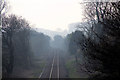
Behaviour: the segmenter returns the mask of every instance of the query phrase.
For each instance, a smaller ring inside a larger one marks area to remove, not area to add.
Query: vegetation
[[[119,65],[120,57],[119,52],[120,46],[120,21],[120,2],[105,2],[107,3],[101,2],[97,2],[93,3],[85,3],[86,11],[85,9],[87,24],[82,26],[80,25],[77,26],[81,31],[83,35],[82,37],[78,37],[81,35],[77,33],[77,36],[73,37],[74,34],[72,33],[67,36],[68,38],[69,49],[68,49],[72,54],[76,55],[76,51],[77,47],[75,46],[78,46],[82,52],[79,52],[80,55],[84,55],[84,63],[80,63],[80,64],[82,68],[90,77],[90,79],[104,80],[114,78],[119,78],[120,74]],[[79,39],[78,41],[76,40]]]
[[[35,30],[31,30],[30,35],[30,43],[32,44],[30,44],[32,52],[34,53],[34,56],[39,58],[41,55],[41,54],[45,54],[49,52],[50,50],[50,42],[51,38],[49,36],[42,34],[44,33],[36,32]]]
[[[19,66],[24,65],[24,67],[26,67],[30,66],[31,62],[31,53],[29,45],[29,25],[25,20],[18,17],[14,15],[11,15],[7,17],[5,15],[2,19],[2,31],[3,29],[2,36],[2,44],[3,42],[2,51],[3,54],[2,55],[3,61],[2,59],[3,63],[2,61],[3,70],[4,74],[3,72],[3,77],[10,76],[11,72],[12,74],[13,68],[14,66],[12,65],[17,65]],[[21,60],[24,59],[24,61]],[[19,48],[22,47],[24,48]]]
[[[72,33],[67,35],[66,40],[66,44],[68,48],[68,52],[71,54],[75,55],[76,62],[78,63],[78,59],[79,53],[78,55],[80,48],[79,41],[82,41],[83,36],[84,36],[82,32],[80,31],[74,31],[76,32],[72,32]]]
[[[2,59],[3,66],[2,64],[3,68],[3,78],[5,77],[9,77],[10,75],[11,73],[12,75],[13,69],[17,67],[18,69],[21,68],[26,69],[26,68],[30,69],[29,68],[34,65],[32,65],[34,61],[34,56],[39,56],[40,53],[45,53],[46,50],[43,49],[47,49],[47,51],[49,51],[49,47],[50,47],[49,43],[50,39],[49,37],[44,35],[44,34],[36,32],[32,30],[31,29],[29,23],[20,17],[18,17],[14,15],[9,15],[11,16],[6,17],[8,16],[3,17],[2,20],[3,21],[2,24],[2,30],[5,30],[1,33],[3,34],[2,37],[3,41],[2,39],[3,43],[2,41],[3,45],[2,47],[3,55],[2,56],[3,60]],[[31,50],[31,48],[34,48],[34,50]],[[38,51],[39,52],[34,52],[34,51]]]
[[[96,79],[97,77],[97,80],[104,80],[114,78],[119,78],[119,66],[120,68],[119,64],[120,58],[119,52],[120,46],[119,48],[120,42],[119,44],[120,38],[120,21],[119,15],[120,10],[119,6],[120,2],[114,2],[116,3],[111,2],[107,3],[97,2],[95,3],[87,3],[85,4],[86,10],[85,9],[86,14],[86,18],[88,21],[88,25],[90,26],[83,25],[85,26],[77,26],[81,29],[83,29],[84,36],[82,41],[79,40],[79,44],[81,45],[81,48],[83,52],[85,62],[83,63],[85,64],[81,64],[85,72],[89,74],[90,76],[90,78]]]
[[[76,63],[74,58],[67,60],[66,65],[66,67],[68,71],[68,77],[71,78],[80,78],[79,72],[78,74],[77,72]]]
[[[55,48],[62,53],[66,52],[67,53],[73,55],[75,59],[71,58],[67,60],[66,66],[69,71],[68,70],[70,79],[75,77],[78,78],[79,76],[77,73],[78,70],[82,70],[88,74],[89,75],[89,79],[100,80],[108,80],[112,78],[119,78],[120,76],[120,1],[118,2],[100,2],[84,3],[86,21],[84,25],[78,25],[76,26],[80,29],[69,34],[64,38],[59,35],[55,36],[53,41],[52,42],[50,37],[42,33],[38,32],[31,28],[30,24],[24,19],[15,15],[5,15],[6,12],[2,12],[3,10],[6,11],[7,6],[5,1],[0,1],[0,18],[1,18],[0,22],[2,35],[0,34],[0,39],[2,36],[2,77],[4,78],[8,78],[12,76],[12,74],[15,74],[15,71],[23,70],[29,70],[35,68],[35,73],[34,71],[33,75],[38,76],[39,71],[41,72],[42,69],[45,65],[45,57],[43,57],[49,54],[46,54],[52,52],[53,48]],[[77,67],[75,66],[79,67],[81,68],[75,68]],[[57,50],[56,53],[58,53]]]

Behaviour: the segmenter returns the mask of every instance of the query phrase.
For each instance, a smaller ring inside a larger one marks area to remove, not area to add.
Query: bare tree
[[[26,66],[26,67],[30,66],[31,61],[30,58],[31,51],[30,53],[29,38],[30,27],[29,23],[25,22],[27,21],[25,20],[20,17],[18,17],[14,15],[11,15],[7,17],[5,16],[1,18],[3,18],[2,23],[3,23],[2,26],[2,30],[4,30],[4,32],[2,32],[2,42],[3,44],[2,49],[3,53],[2,51],[3,55],[2,54],[3,61],[2,59],[3,67],[3,77],[10,77],[10,75],[11,75],[16,64],[15,65],[15,61],[19,61],[23,62]],[[18,56],[20,56],[23,58],[19,60],[18,60]],[[19,50],[20,48],[22,52],[20,53],[22,54],[18,54],[20,50]],[[21,43],[20,44],[20,45],[17,44]],[[17,38],[19,39],[16,39]],[[23,46],[20,46],[21,45]]]
[[[86,72],[88,72],[91,76],[91,74],[93,75],[94,73],[94,78],[105,79],[107,79],[119,77],[119,73],[120,71],[118,67],[119,67],[120,56],[119,53],[120,47],[118,45],[120,44],[119,39],[120,41],[120,2],[107,2],[105,3],[101,2],[99,2],[94,3],[89,3],[85,4],[86,8],[86,18],[89,22],[89,28],[87,25],[87,29],[86,27],[82,27],[89,31],[87,31],[89,35],[84,39],[84,43],[81,43],[82,48],[83,46],[84,55],[86,58],[87,62],[85,64]],[[84,45],[85,43],[85,47]]]
[[[2,15],[6,15],[4,14],[6,13],[8,8],[6,0],[0,0],[0,27],[2,27]]]

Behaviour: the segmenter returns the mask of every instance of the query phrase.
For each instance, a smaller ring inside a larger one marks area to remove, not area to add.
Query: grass
[[[75,59],[71,59],[66,62],[66,67],[68,71],[68,77],[71,78],[80,78],[78,73],[77,72],[77,68],[76,70],[75,64],[75,62],[76,64]]]
[[[38,78],[40,74],[45,66],[45,61],[41,61],[37,60],[39,61],[35,61],[33,72],[32,74],[34,78]]]
[[[78,66],[77,62],[76,64],[75,56],[73,55],[68,55],[67,59],[66,57],[66,61],[65,65],[68,72],[68,78],[70,78],[74,80],[74,78],[79,78],[79,80],[88,80],[88,75],[83,71],[82,71],[78,69],[82,66]],[[78,57],[78,62],[82,63],[81,59],[79,58]]]

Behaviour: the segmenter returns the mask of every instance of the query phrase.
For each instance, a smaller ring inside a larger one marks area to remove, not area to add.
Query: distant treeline
[[[35,30],[31,30],[30,37],[30,42],[31,46],[30,44],[31,48],[31,49],[36,57],[38,57],[42,54],[45,54],[49,52],[50,50],[50,44],[51,38],[49,36],[42,34],[44,33],[36,32]]]

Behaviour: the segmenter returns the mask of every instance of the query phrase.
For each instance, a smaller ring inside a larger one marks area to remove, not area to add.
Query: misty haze
[[[120,78],[120,1],[115,0],[108,2],[100,1],[96,0],[92,1],[84,2],[84,0],[0,0],[0,78],[5,79],[14,79],[18,78],[23,79],[23,78],[48,79],[50,80],[55,79],[77,79],[84,80],[82,79],[91,80],[109,80],[113,78]]]

